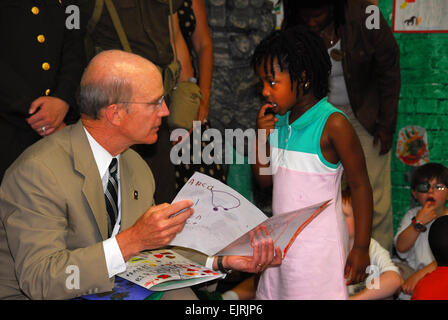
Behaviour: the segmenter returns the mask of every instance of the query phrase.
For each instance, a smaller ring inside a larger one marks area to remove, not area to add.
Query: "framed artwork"
[[[393,8],[392,27],[393,32],[400,33],[448,33],[448,21],[446,17],[448,13],[448,1],[444,0],[394,0]]]

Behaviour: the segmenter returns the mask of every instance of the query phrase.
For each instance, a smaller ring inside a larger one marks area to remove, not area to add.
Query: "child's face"
[[[278,114],[283,115],[297,103],[297,86],[294,82],[291,91],[291,80],[288,71],[281,71],[276,59],[275,59],[273,64],[275,73],[275,78],[272,74],[270,67],[270,60],[268,63],[268,72],[265,74],[264,67],[264,61],[257,67],[257,73],[263,84],[262,95],[266,98],[267,102],[273,105],[273,111]]]
[[[354,234],[355,232],[354,228],[355,228],[354,218],[353,209],[351,203],[348,201],[342,201],[342,210],[347,224],[349,237],[350,239],[354,238]]]
[[[448,189],[444,184],[437,180],[437,179],[433,178],[427,182],[432,186],[426,193],[422,192],[418,192],[417,190],[410,190],[415,199],[419,202],[421,206],[424,206],[427,202],[431,203],[434,207],[436,211],[438,210],[442,212],[445,206],[445,204],[448,200]],[[433,187],[436,185],[441,185],[445,186],[445,190],[437,190]]]

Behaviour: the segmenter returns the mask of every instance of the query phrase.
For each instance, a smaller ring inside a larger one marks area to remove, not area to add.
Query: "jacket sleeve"
[[[370,37],[375,50],[373,62],[373,69],[375,73],[379,92],[380,105],[379,113],[376,125],[375,131],[380,130],[393,135],[395,131],[398,111],[398,106],[401,83],[400,60],[400,53],[399,48],[391,29],[388,25],[387,22],[381,13],[379,13],[380,22],[379,29],[367,29],[367,33]]]

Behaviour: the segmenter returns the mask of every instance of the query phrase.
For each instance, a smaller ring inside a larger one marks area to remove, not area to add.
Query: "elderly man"
[[[21,299],[69,299],[88,293],[110,291],[114,284],[114,275],[125,270],[125,261],[142,250],[159,248],[167,245],[183,227],[187,218],[192,214],[191,201],[182,201],[171,205],[166,203],[154,206],[153,196],[155,184],[152,174],[146,163],[129,146],[138,143],[152,144],[156,142],[161,119],[169,114],[163,98],[163,88],[161,75],[155,65],[140,56],[115,50],[99,53],[90,63],[81,80],[80,100],[81,119],[77,124],[69,126],[31,146],[16,160],[6,173],[0,189],[0,282],[0,299],[12,298]],[[253,257],[224,257],[223,267],[249,272],[261,271],[257,266],[281,263],[281,254],[278,250],[274,253],[273,242],[268,241],[255,250]],[[80,287],[66,286],[67,279],[73,266],[79,269]],[[196,253],[195,260],[204,263],[207,257]],[[213,268],[218,269],[216,258],[208,259]],[[175,292],[165,296],[175,298],[185,298],[185,296],[175,296]],[[188,209],[174,217],[169,217],[183,209]]]

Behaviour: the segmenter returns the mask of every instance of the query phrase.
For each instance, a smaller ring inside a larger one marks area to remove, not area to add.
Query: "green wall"
[[[423,127],[427,130],[430,158],[430,162],[438,162],[448,166],[448,77],[448,33],[434,33],[412,34],[394,33],[401,50],[400,62],[401,66],[402,84],[400,96],[396,135],[394,141],[392,160],[392,193],[394,217],[394,231],[396,232],[403,214],[410,208],[410,188],[405,176],[411,167],[404,164],[395,156],[395,150],[398,131],[403,127],[409,125],[415,125]],[[393,0],[379,0],[379,8],[392,26],[392,16]]]

